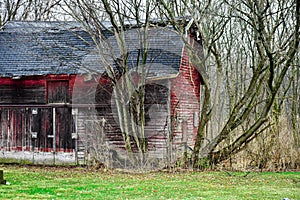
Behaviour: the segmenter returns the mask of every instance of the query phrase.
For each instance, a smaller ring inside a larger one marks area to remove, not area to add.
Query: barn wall
[[[180,73],[176,78],[171,80],[171,109],[172,129],[174,133],[174,137],[173,141],[175,145],[179,145],[186,140],[189,147],[193,148],[195,138],[197,131],[199,113],[200,107],[199,103],[200,99],[200,87],[201,81],[199,72],[193,67],[189,60],[188,54],[185,49],[183,52],[182,64],[180,68]]]
[[[65,75],[47,75],[49,76],[30,77],[18,79],[0,78],[0,117],[1,121],[0,132],[0,150],[5,151],[40,152],[49,153],[53,151],[58,152],[71,153],[65,160],[75,160],[76,155],[74,150],[81,151],[83,157],[87,157],[89,142],[94,141],[93,137],[98,134],[97,130],[90,127],[98,126],[101,120],[105,120],[106,126],[104,130],[105,139],[112,148],[124,149],[124,143],[121,132],[116,119],[117,114],[115,110],[111,108],[112,104],[109,94],[113,91],[105,87],[110,84],[104,79],[100,77]],[[188,143],[192,146],[195,133],[197,128],[194,125],[194,113],[199,112],[199,90],[200,80],[198,72],[189,64],[186,51],[183,57],[179,76],[171,80],[167,79],[165,80],[148,83],[145,104],[147,114],[145,132],[148,142],[149,152],[152,156],[162,158],[166,156],[167,150],[169,129],[166,125],[171,121],[174,125],[173,128],[175,137],[173,141],[175,145],[182,143],[182,121],[187,120],[187,133]],[[53,140],[53,120],[55,120],[55,150]],[[32,133],[37,133],[37,138],[32,138]],[[55,118],[53,118],[53,112],[55,112]],[[170,120],[170,111],[172,115]]]
[[[74,82],[73,95],[73,108],[77,108],[78,114],[77,128],[78,134],[78,147],[85,146],[85,151],[88,152],[90,148],[94,148],[92,144],[95,139],[95,135],[104,134],[104,140],[109,144],[109,148],[120,151],[120,150],[124,150],[125,144],[118,121],[118,116],[116,108],[113,101],[111,99],[113,88],[107,80],[98,79],[100,83],[95,86],[92,80],[86,82],[82,77]],[[166,126],[169,116],[169,88],[167,88],[169,84],[169,80],[163,80],[161,81],[150,82],[146,84],[146,89],[145,108],[146,114],[145,137],[147,138],[149,151],[152,156],[163,157],[166,152],[167,140],[166,133],[168,129]],[[101,127],[104,119],[105,125],[103,131]],[[132,145],[133,150],[136,148]],[[84,106],[83,102],[87,103]],[[89,127],[96,127],[92,129]]]

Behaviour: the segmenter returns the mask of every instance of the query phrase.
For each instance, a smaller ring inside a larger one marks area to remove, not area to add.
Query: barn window
[[[69,94],[68,85],[68,81],[48,81],[47,84],[47,89],[48,103],[67,103],[69,100]]]

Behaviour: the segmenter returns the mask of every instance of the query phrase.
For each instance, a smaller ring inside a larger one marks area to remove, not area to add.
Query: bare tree
[[[61,0],[52,0],[48,1],[38,0],[31,0],[27,1],[23,0],[4,0],[0,1],[0,27],[4,26],[8,21],[17,20],[33,20],[37,21],[46,20],[55,20],[63,18],[63,13],[57,13]]]
[[[20,13],[19,13],[21,9],[24,5],[24,3],[20,0],[16,1],[12,0],[6,0],[4,1],[0,1],[0,12],[1,10],[0,15],[0,27],[1,27],[7,23],[7,21],[13,20],[21,18]]]
[[[106,67],[104,74],[111,82],[110,86],[100,91],[110,91],[112,102],[108,100],[108,104],[114,104],[116,109],[109,112],[117,112],[117,120],[120,127],[126,150],[129,157],[129,161],[133,166],[144,163],[146,159],[146,155],[148,151],[147,142],[145,135],[145,92],[147,72],[147,68],[148,44],[148,37],[149,21],[154,8],[149,1],[145,3],[142,1],[114,1],[110,2],[106,0],[98,1],[82,0],[74,1],[65,1],[66,6],[65,10],[83,25],[92,38],[98,54],[101,59],[102,67]],[[131,50],[126,42],[132,33],[137,38],[141,38],[136,46],[137,56],[135,59],[135,73],[131,73],[130,64],[128,59]],[[135,30],[130,32],[130,27],[137,27]],[[103,103],[105,100],[99,98],[99,103]]]
[[[268,116],[274,108],[274,103],[287,73],[293,64],[299,48],[299,12],[300,6],[299,1],[236,1],[168,1],[160,0],[161,13],[175,23],[176,12],[172,8],[170,2],[180,2],[186,6],[187,14],[191,16],[195,22],[202,37],[206,53],[204,58],[194,58],[194,63],[201,73],[206,64],[208,73],[215,65],[215,77],[204,78],[204,98],[198,132],[193,155],[193,167],[198,168],[200,157],[208,157],[211,163],[217,163],[228,158],[244,149],[248,143],[254,139],[269,126]],[[221,88],[227,88],[228,93],[222,95],[223,101],[228,104],[224,122],[218,122],[223,127],[217,132],[213,132],[211,138],[207,133],[209,123],[214,123],[214,116],[222,110],[217,109],[219,105]],[[206,137],[210,142],[204,142]],[[216,85],[212,84],[215,79]]]
[[[60,4],[62,1],[63,0],[51,0],[47,1],[41,0],[30,0],[26,9],[26,14],[25,19],[30,19],[35,21],[48,20],[62,20],[59,18],[64,16],[63,13],[61,13],[59,12]]]
[[[194,65],[202,75],[203,81],[202,107],[193,155],[193,166],[198,169],[201,158],[208,158],[210,162],[215,164],[227,159],[244,149],[248,144],[272,125],[270,115],[276,118],[275,112],[280,112],[285,100],[284,96],[292,86],[294,92],[293,109],[293,126],[295,131],[298,107],[296,103],[298,92],[297,70],[291,71],[291,66],[297,66],[297,60],[299,41],[299,2],[294,0],[284,1],[240,1],[212,0],[202,1],[170,0],[149,1],[145,4],[140,1],[125,1],[112,2],[104,1],[72,1],[73,9],[69,8],[77,18],[88,30],[92,31],[95,42],[99,42],[99,32],[107,27],[101,23],[104,19],[110,21],[112,33],[116,38],[122,55],[126,55],[126,44],[124,40],[124,31],[133,22],[137,25],[144,25],[146,32],[149,18],[159,18],[173,25],[179,34],[185,35],[185,25],[179,23],[183,16],[196,26],[198,35],[201,39],[205,50],[204,55],[191,46],[187,48]],[[121,92],[126,88],[132,91],[136,90],[130,77],[126,77],[119,85],[122,90],[114,92]],[[127,144],[126,150],[130,151],[130,137],[125,134],[129,131],[125,121],[120,121],[121,126],[124,127],[123,135]],[[143,142],[134,137],[134,141],[138,144],[141,155],[146,151]],[[126,56],[118,60],[122,69],[126,70]],[[119,117],[127,113],[122,113],[121,103],[117,101]],[[107,69],[111,78],[116,80],[116,76],[111,69]],[[288,84],[284,84],[287,74],[293,74]],[[138,102],[143,105],[143,92]],[[145,80],[143,77],[138,85],[143,85]],[[134,136],[144,132],[139,130]],[[125,118],[133,121],[134,119],[127,116]],[[293,136],[297,139],[297,131]],[[186,40],[187,47],[190,44]],[[143,117],[138,120],[144,121]],[[144,111],[140,109],[141,115]],[[101,55],[101,48],[98,49]],[[98,30],[95,35],[94,30]]]

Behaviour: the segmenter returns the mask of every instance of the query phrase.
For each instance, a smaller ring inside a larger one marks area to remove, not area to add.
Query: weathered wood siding
[[[72,88],[72,108],[76,110],[77,116],[76,127],[77,125],[78,143],[78,148],[85,148],[85,151],[88,152],[94,139],[94,135],[104,135],[104,139],[109,145],[111,149],[124,150],[125,146],[124,141],[118,121],[118,115],[114,103],[111,99],[113,90],[113,87],[107,79],[103,79],[103,77],[98,77],[97,83],[94,78],[96,77],[87,79],[86,77],[77,76],[76,79],[72,79],[69,84]],[[160,81],[150,82],[146,84],[145,108],[146,116],[145,136],[147,139],[149,152],[158,157],[163,157],[166,151],[168,129],[167,125],[169,118],[169,96],[170,92],[169,85],[169,80],[164,80]],[[101,128],[103,121],[105,125],[104,129]],[[135,146],[132,142],[132,148],[135,149]]]
[[[29,115],[29,111],[23,108],[21,110],[20,108],[16,109],[6,109],[0,108],[0,122],[1,120],[0,129],[0,149],[7,150],[30,150],[31,142],[31,137],[29,131],[30,127],[29,120],[30,116]]]
[[[189,60],[188,54],[185,49],[183,53],[182,63],[179,75],[175,79],[171,80],[171,109],[172,129],[174,133],[174,137],[173,141],[175,145],[180,145],[186,139],[188,145],[192,148],[194,144],[195,137],[197,132],[199,116],[200,104],[200,88],[201,80],[199,72],[194,68]],[[187,122],[187,125],[186,125],[182,122]]]
[[[0,131],[1,132],[0,139],[0,149],[7,150],[17,150],[36,151],[47,152],[54,151],[53,144],[53,108],[0,108],[0,118],[1,122]],[[55,151],[68,151],[66,152],[72,151],[74,145],[71,136],[71,129],[72,119],[70,113],[71,112],[69,108],[55,108],[55,122],[56,120],[55,129]],[[36,133],[36,137],[34,136]]]
[[[41,104],[46,103],[46,86],[45,81],[42,80],[34,77],[32,77],[28,79],[18,79],[4,78],[0,78],[0,103],[3,104]]]
[[[60,81],[47,81],[47,97],[48,103],[69,103],[69,81],[64,81],[58,80]]]

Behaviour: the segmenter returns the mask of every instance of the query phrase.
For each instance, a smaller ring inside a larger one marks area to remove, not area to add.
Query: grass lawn
[[[10,184],[4,185],[0,185],[0,199],[210,199],[239,199],[276,199],[280,200],[287,198],[296,200],[300,200],[300,172],[295,172],[273,173],[269,172],[261,173],[251,173],[247,176],[243,178],[244,173],[231,173],[232,177],[223,172],[203,172],[165,173],[159,172],[155,173],[135,174],[128,174],[117,172],[104,172],[90,171],[84,168],[61,168],[22,166],[0,166],[0,169],[4,170],[4,178]]]

